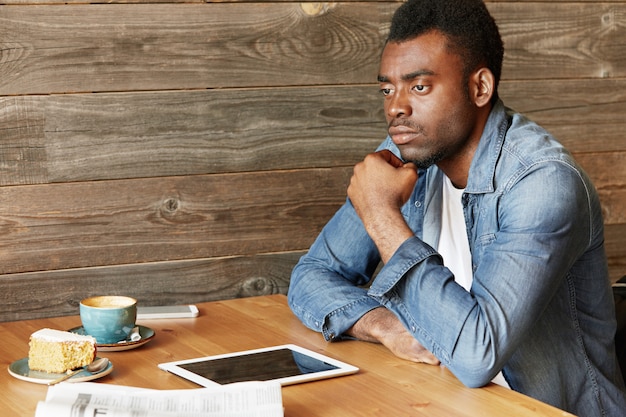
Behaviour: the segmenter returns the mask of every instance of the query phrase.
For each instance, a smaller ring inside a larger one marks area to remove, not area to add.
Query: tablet
[[[199,385],[206,387],[244,381],[266,381],[273,380],[279,382],[282,386],[352,374],[358,372],[358,368],[343,362],[295,345],[282,345],[258,349],[178,361],[159,364],[159,368],[189,380]]]

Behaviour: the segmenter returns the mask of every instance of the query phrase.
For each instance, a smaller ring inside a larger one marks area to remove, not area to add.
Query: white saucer
[[[34,383],[47,385],[48,383],[65,375],[64,373],[46,373],[46,372],[30,370],[28,363],[28,358],[23,358],[10,364],[8,370],[11,375],[15,378]],[[67,382],[82,382],[89,381],[104,377],[113,371],[113,366],[110,360],[107,366],[104,370],[96,373],[92,373],[86,370],[81,371],[68,379]]]
[[[155,331],[152,329],[141,325],[137,325],[141,339],[134,341],[127,340],[111,344],[102,344],[96,343],[97,350],[100,352],[111,351],[123,351],[137,348],[149,342],[155,335]],[[87,335],[82,325],[68,330],[70,332],[82,335]]]

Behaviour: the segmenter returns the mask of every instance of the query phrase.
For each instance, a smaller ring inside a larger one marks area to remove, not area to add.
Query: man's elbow
[[[470,375],[472,376],[457,374],[457,378],[468,388],[480,388],[488,384],[493,378],[486,377],[482,375]]]
[[[453,365],[449,367],[453,374],[466,386],[470,388],[479,388],[484,386],[493,380],[500,370],[481,361],[478,361],[470,366],[455,366]]]

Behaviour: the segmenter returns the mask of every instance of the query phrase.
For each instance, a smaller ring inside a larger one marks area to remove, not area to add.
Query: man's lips
[[[421,133],[409,127],[400,125],[398,126],[392,126],[387,130],[390,136],[395,144],[398,145],[406,144],[412,141],[412,140]]]

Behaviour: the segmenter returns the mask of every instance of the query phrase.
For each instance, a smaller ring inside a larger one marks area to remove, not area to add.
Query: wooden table
[[[357,341],[328,343],[318,334],[305,328],[291,312],[283,295],[275,295],[198,304],[200,315],[197,319],[143,320],[138,323],[156,330],[156,337],[138,349],[119,352],[102,352],[98,355],[108,357],[114,365],[113,373],[98,380],[102,383],[161,389],[195,388],[195,384],[156,368],[158,363],[282,344],[293,343],[350,363],[362,369],[357,374],[333,379],[283,387],[283,401],[286,417],[349,416],[427,416],[431,417],[476,416],[484,417],[493,416],[566,416],[570,414],[510,390],[494,385],[478,389],[465,388],[446,368],[408,362],[397,358],[381,345]],[[13,378],[6,370],[11,362],[28,356],[28,335],[41,328],[69,329],[81,325],[78,316],[0,323],[0,356],[4,370],[0,375],[0,408],[3,416],[34,416],[37,402],[45,398],[47,387]]]

